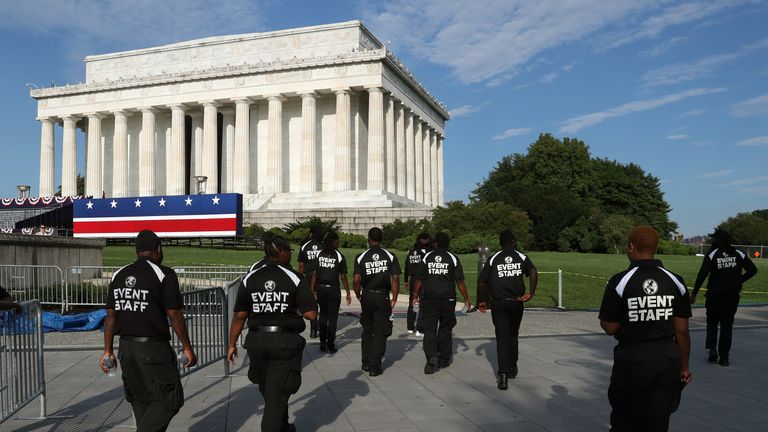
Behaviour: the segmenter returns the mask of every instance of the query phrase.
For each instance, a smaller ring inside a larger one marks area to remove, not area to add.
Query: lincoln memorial
[[[30,90],[38,105],[38,119],[41,123],[40,196],[53,196],[60,183],[63,195],[76,195],[77,173],[85,175],[85,195],[113,197],[197,194],[199,177],[205,175],[204,193],[243,193],[245,221],[273,227],[313,215],[337,219],[344,229],[359,232],[392,220],[429,217],[432,208],[444,204],[443,148],[448,111],[385,46],[358,21],[278,31],[206,38],[151,48],[85,57],[85,83]],[[78,151],[84,151],[85,166],[77,168]],[[55,171],[57,152],[61,158],[60,178]],[[78,146],[78,134],[83,132],[85,145]],[[56,135],[61,134],[58,150]]]

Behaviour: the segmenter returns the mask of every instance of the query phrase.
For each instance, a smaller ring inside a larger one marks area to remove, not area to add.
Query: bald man
[[[686,287],[681,277],[665,269],[659,260],[654,259],[659,239],[658,233],[649,226],[637,226],[629,235],[627,253],[630,263],[629,268],[613,276],[606,286],[599,315],[600,323],[606,334],[614,336],[618,342],[614,352],[614,362],[608,395],[612,407],[611,422],[613,432],[634,431],[667,431],[671,414],[679,405],[682,388],[692,380],[689,368],[690,338],[687,319],[691,316],[690,298]]]

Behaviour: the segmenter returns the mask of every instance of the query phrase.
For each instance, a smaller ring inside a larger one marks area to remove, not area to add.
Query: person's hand
[[[692,375],[690,371],[684,370],[686,371],[681,371],[681,372],[680,376],[684,386],[688,384],[692,381]]]
[[[346,296],[346,304],[349,305],[351,304],[351,295],[348,293]]]
[[[316,290],[312,290],[313,297],[316,299],[317,299],[317,292]]]
[[[488,309],[486,303],[484,302],[479,302],[477,306],[478,310],[482,313],[486,313],[487,309]]]
[[[104,373],[109,373],[110,369],[106,367],[103,363],[104,358],[107,357],[111,359],[112,361],[113,367],[117,368],[117,360],[113,352],[109,351],[105,351],[99,359],[99,365],[103,372]]]
[[[396,298],[392,298],[390,301],[391,309],[395,309],[394,308],[397,302],[397,299]]]
[[[690,303],[693,304],[696,302],[696,295],[691,295],[690,298]]]
[[[233,346],[228,348],[227,355],[227,359],[232,365],[233,367],[236,363],[236,360],[238,355],[236,347]]]
[[[418,296],[413,296],[413,298],[411,302],[412,307],[415,308],[419,305],[420,302]]]
[[[183,349],[184,354],[187,358],[188,360],[184,367],[189,368],[194,367],[197,363],[197,358],[191,347],[188,347]]]
[[[528,293],[527,293],[520,297],[518,297],[518,300],[522,302],[526,302],[530,300],[535,295]]]
[[[465,302],[465,313],[469,312],[472,308],[471,302],[468,300],[466,301]]]

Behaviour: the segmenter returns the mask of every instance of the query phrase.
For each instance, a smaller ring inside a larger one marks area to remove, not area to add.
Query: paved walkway
[[[520,374],[505,392],[495,389],[495,342],[490,337],[490,316],[475,313],[459,318],[453,365],[430,376],[423,375],[424,357],[419,340],[404,333],[402,319],[395,318],[396,331],[388,343],[384,374],[372,379],[359,370],[360,349],[358,324],[353,317],[343,317],[339,352],[333,356],[321,354],[312,340],[305,350],[302,388],[290,401],[289,414],[299,431],[547,431],[607,431],[610,408],[605,395],[611,370],[613,339],[593,332],[599,330],[594,312],[565,312],[527,311],[521,344]],[[765,347],[768,342],[768,306],[739,310],[731,368],[706,363],[703,345],[703,309],[694,310],[692,368],[695,380],[685,391],[680,409],[672,418],[672,431],[768,431],[768,375],[765,371]],[[119,379],[102,375],[96,365],[99,349],[46,352],[46,376],[48,384],[48,413],[55,415],[72,415],[67,419],[29,420],[11,419],[0,425],[0,431],[29,431],[86,432],[128,428],[131,422],[129,406],[124,402]],[[232,376],[224,377],[221,362],[184,378],[186,404],[171,424],[171,431],[259,431],[263,400],[256,387],[246,379],[246,365],[238,364]],[[26,407],[19,415],[34,416],[39,410],[37,402]],[[99,338],[97,334],[81,335],[80,345]],[[59,336],[47,335],[48,346]]]

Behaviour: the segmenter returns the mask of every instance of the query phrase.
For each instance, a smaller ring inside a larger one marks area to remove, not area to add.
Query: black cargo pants
[[[438,358],[441,365],[449,364],[452,356],[452,330],[456,324],[455,309],[456,299],[424,299],[420,302],[420,309],[419,330],[424,334],[423,347],[427,360],[434,357]]]
[[[304,338],[297,333],[275,332],[259,332],[249,331],[244,344],[248,352],[250,363],[248,374],[249,380],[258,385],[260,391],[264,398],[264,406],[261,427],[262,432],[279,432],[285,430],[288,426],[288,400],[291,394],[296,393],[301,385],[301,365],[303,350],[306,342]]]
[[[392,310],[388,292],[380,291],[369,291],[363,290],[361,301],[362,311],[360,321],[362,327],[363,327],[361,339],[362,359],[362,365],[372,368],[381,368],[381,361],[386,349],[386,343],[387,339],[392,333],[393,326],[390,317]]]
[[[139,342],[129,337],[121,337],[118,355],[119,364],[122,369],[122,377],[126,400],[131,403],[135,418],[138,432],[160,432],[166,430],[171,420],[178,412],[183,405],[184,399],[183,391],[177,366],[176,356],[168,341],[163,338],[159,338],[144,342]]]
[[[728,359],[732,343],[732,334],[734,321],[740,299],[739,293],[724,293],[713,291],[708,291],[706,295],[705,308],[706,306],[706,320],[707,324],[705,348],[710,349],[717,349],[721,358]],[[718,339],[718,328],[720,334]]]
[[[335,286],[322,284],[317,284],[317,300],[319,308],[319,315],[318,320],[320,343],[330,346],[334,346],[336,335],[338,318],[341,301],[341,292],[339,286]]]
[[[514,299],[491,300],[491,309],[492,319],[495,329],[498,365],[500,373],[510,373],[516,368],[518,359],[518,340],[519,330],[524,310],[523,302]]]

